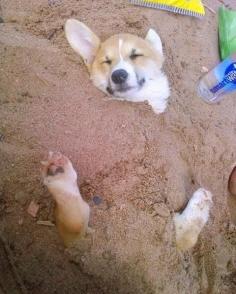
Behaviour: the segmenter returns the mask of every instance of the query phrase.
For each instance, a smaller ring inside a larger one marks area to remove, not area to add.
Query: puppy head
[[[65,29],[66,37],[72,47],[83,59],[87,66],[94,84],[102,91],[121,98],[131,97],[135,98],[142,88],[155,79],[159,75],[161,75],[161,69],[163,62],[162,44],[159,35],[152,29],[149,30],[145,39],[129,34],[119,34],[111,37],[102,43],[98,37],[86,26],[82,23],[74,19],[70,19],[66,22]]]

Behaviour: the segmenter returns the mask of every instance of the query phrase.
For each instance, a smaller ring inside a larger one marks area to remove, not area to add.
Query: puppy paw
[[[204,218],[206,222],[207,221],[209,210],[212,203],[212,193],[203,188],[199,188],[193,195],[189,202],[187,207],[189,207],[189,214],[191,214],[191,217],[194,218],[194,217],[197,218],[197,217]]]
[[[176,241],[178,249],[183,251],[187,250],[191,248],[197,243],[198,237],[204,226],[207,222],[209,217],[209,211],[211,206],[212,200],[212,194],[208,191],[200,187],[192,196],[182,214],[177,213],[174,217],[175,228],[176,232]]]
[[[68,158],[64,156],[59,152],[49,152],[48,159],[47,161],[43,161],[41,162],[42,166],[42,170],[43,174],[44,177],[49,176],[54,176],[59,173],[64,173],[64,168],[63,170],[64,165],[68,162]]]
[[[148,102],[154,112],[154,113],[159,114],[165,112],[165,111],[167,107],[167,99],[163,98],[164,99],[148,99]]]
[[[45,161],[41,161],[42,167],[41,169],[44,182],[46,185],[54,181],[59,181],[57,180],[66,181],[74,181],[77,179],[77,175],[72,165],[72,164],[68,158],[59,152],[49,152],[48,159]]]

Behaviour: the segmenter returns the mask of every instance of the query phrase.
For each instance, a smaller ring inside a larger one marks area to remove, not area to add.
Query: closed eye
[[[104,60],[103,62],[100,63],[105,64],[111,65],[112,63],[113,62],[109,59]]]
[[[143,54],[133,53],[131,53],[130,58],[131,60],[135,60],[136,58],[144,56]]]

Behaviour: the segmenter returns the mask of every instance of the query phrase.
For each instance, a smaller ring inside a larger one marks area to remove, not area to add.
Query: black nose
[[[127,80],[128,74],[124,69],[117,69],[119,70],[115,70],[112,74],[111,77],[112,81],[116,84],[121,84],[125,82]]]

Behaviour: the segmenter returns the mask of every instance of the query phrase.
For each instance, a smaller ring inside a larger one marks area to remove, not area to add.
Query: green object
[[[220,7],[218,12],[219,20],[219,44],[220,50],[221,60],[223,60],[228,57],[232,54],[236,52],[236,11],[227,9],[224,7]]]

